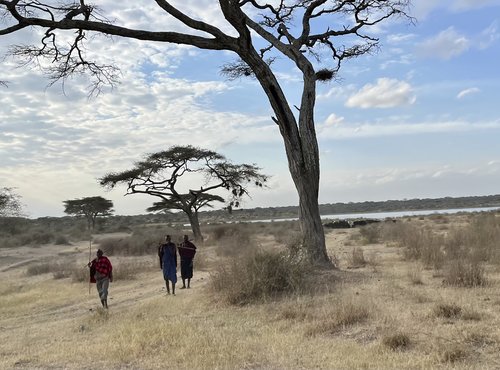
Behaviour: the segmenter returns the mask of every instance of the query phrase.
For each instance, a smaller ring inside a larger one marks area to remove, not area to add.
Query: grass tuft
[[[410,343],[410,339],[408,335],[404,333],[399,332],[383,337],[382,342],[384,345],[394,351],[407,349],[409,347]]]

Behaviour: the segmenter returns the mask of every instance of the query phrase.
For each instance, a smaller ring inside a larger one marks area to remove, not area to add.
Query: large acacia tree
[[[148,155],[141,161],[136,162],[132,169],[120,172],[113,172],[106,175],[99,180],[101,185],[112,188],[119,184],[125,184],[127,188],[126,194],[146,194],[160,198],[148,211],[157,211],[175,209],[183,211],[187,216],[196,240],[203,240],[198,217],[198,212],[202,207],[209,206],[215,201],[224,202],[222,197],[211,192],[221,189],[229,192],[228,206],[238,206],[241,199],[244,195],[248,195],[248,186],[253,184],[261,188],[267,180],[267,176],[261,173],[257,166],[248,164],[233,164],[222,155],[213,151],[198,148],[191,146],[172,146],[166,150]]]
[[[151,1],[164,15],[181,22],[186,28],[186,32],[175,32],[170,29],[143,30],[131,28],[117,20],[113,24],[93,5],[84,0],[75,1],[23,0],[0,0],[0,7],[6,26],[0,30],[0,35],[13,33],[29,27],[42,28],[45,32],[39,46],[19,46],[12,48],[12,53],[29,61],[45,57],[50,60],[53,81],[66,78],[74,73],[87,73],[94,77],[94,88],[98,90],[102,83],[113,82],[116,76],[116,66],[104,65],[85,58],[84,43],[90,39],[88,34],[95,33],[155,42],[189,45],[202,49],[234,52],[238,60],[224,69],[231,76],[252,76],[258,80],[274,112],[273,119],[282,135],[290,172],[299,196],[299,215],[304,244],[312,261],[327,262],[328,258],[318,204],[320,170],[318,146],[314,122],[314,112],[317,80],[334,79],[343,61],[368,53],[377,48],[379,40],[368,33],[369,28],[394,17],[406,17],[409,0],[215,0],[211,6],[219,8],[220,16],[232,27],[230,33],[222,31],[219,27],[195,18],[183,10],[182,1],[155,0]],[[302,88],[300,102],[288,101],[273,68],[273,62],[276,57],[289,61],[302,75]],[[76,30],[75,36],[68,47],[67,38],[60,35],[63,30]],[[145,1],[136,3],[138,7],[144,5]]]

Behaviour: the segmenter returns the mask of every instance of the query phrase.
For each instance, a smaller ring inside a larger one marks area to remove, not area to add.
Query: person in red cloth
[[[107,309],[108,308],[107,299],[108,295],[109,283],[113,281],[112,269],[112,265],[110,261],[107,257],[103,255],[103,251],[99,248],[96,253],[96,258],[87,264],[90,269],[90,280],[92,283],[96,283],[96,287],[101,301],[102,306]]]
[[[187,280],[187,288],[190,288],[190,281],[193,276],[193,259],[196,253],[196,247],[193,243],[189,241],[188,235],[184,235],[184,240],[178,247],[178,249],[181,261],[181,276],[183,284],[182,289],[186,289],[186,278]]]

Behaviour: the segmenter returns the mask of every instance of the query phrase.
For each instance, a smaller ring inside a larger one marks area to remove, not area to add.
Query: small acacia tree
[[[86,218],[87,222],[87,226],[90,231],[94,230],[96,218],[99,216],[108,216],[112,214],[113,210],[113,205],[112,201],[99,196],[93,197],[87,197],[79,199],[69,200],[63,202],[65,208],[64,212],[69,215],[82,216]]]
[[[20,196],[14,193],[12,188],[6,187],[0,188],[0,217],[7,217],[22,216],[22,205],[20,200]]]
[[[260,168],[250,164],[234,164],[230,162],[222,155],[210,150],[201,149],[191,146],[173,146],[166,150],[148,155],[141,161],[137,162],[133,168],[126,171],[109,173],[100,179],[100,185],[112,188],[121,183],[127,186],[126,195],[133,194],[146,194],[160,198],[161,202],[156,202],[148,211],[175,209],[183,211],[188,217],[195,239],[199,241],[203,239],[199,223],[198,214],[199,209],[205,206],[209,206],[215,201],[224,202],[224,198],[210,193],[218,189],[226,189],[230,195],[228,200],[229,206],[238,206],[242,197],[248,194],[247,186],[253,184],[261,188],[267,180],[267,176],[260,173]]]
[[[39,46],[17,45],[11,48],[11,54],[38,65],[41,58],[51,61],[47,70],[53,83],[59,80],[65,80],[74,74],[85,73],[92,77],[92,91],[99,91],[101,84],[117,82],[117,66],[90,61],[85,56],[85,45],[94,39],[87,34],[104,34],[145,41],[193,46],[200,49],[230,52],[237,56],[237,60],[223,69],[229,77],[253,77],[258,81],[274,113],[272,119],[276,124],[283,139],[289,170],[299,196],[299,218],[302,234],[302,242],[312,263],[329,263],[318,203],[320,173],[319,154],[314,117],[317,81],[327,81],[335,78],[343,62],[377,50],[380,40],[367,30],[398,16],[412,20],[406,13],[411,0],[220,0],[205,3],[210,8],[211,20],[218,16],[218,20],[210,23],[193,16],[185,6],[187,2],[160,0],[134,3],[154,15],[160,14],[185,27],[181,30],[171,24],[153,30],[135,29],[126,24],[127,19],[116,19],[113,25],[100,9],[84,0],[0,0],[0,14],[5,24],[0,30],[0,36],[10,34],[31,27],[45,30]],[[296,68],[301,75],[302,84],[300,102],[293,102],[287,98],[273,63],[276,58],[289,62],[290,68]],[[75,30],[74,37],[69,43],[66,30]],[[228,29],[220,29],[218,21],[224,21]]]

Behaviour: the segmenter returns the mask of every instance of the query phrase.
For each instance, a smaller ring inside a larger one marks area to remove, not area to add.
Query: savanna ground
[[[195,274],[191,289],[177,290],[176,296],[166,294],[156,255],[157,240],[168,231],[178,242],[185,231],[155,225],[125,233],[93,235],[93,251],[98,245],[109,255],[115,270],[115,281],[110,285],[109,311],[101,309],[95,288],[86,282],[89,241],[74,241],[62,236],[57,244],[0,247],[0,369],[441,369],[500,369],[500,213],[409,217],[357,228],[325,230],[329,254],[339,270],[316,270],[301,261],[301,250],[297,244],[296,223],[290,222],[210,226],[203,229],[208,239],[195,257]]]

